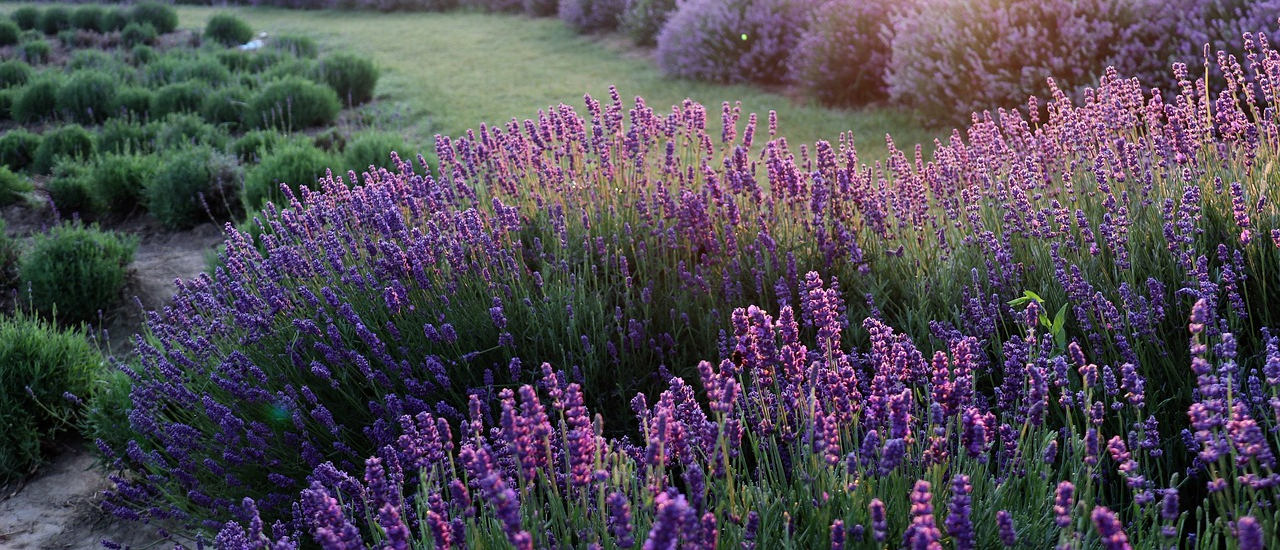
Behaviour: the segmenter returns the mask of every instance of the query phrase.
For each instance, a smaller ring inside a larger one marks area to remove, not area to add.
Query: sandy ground
[[[94,466],[94,458],[83,440],[69,440],[58,445],[58,453],[52,462],[42,467],[30,478],[5,487],[0,499],[0,548],[7,550],[45,550],[102,548],[103,539],[136,548],[165,546],[150,528],[145,526],[121,521],[101,510],[97,503],[100,492],[111,488],[111,484],[102,472]]]
[[[0,487],[0,550],[44,550],[101,548],[104,539],[135,548],[169,548],[173,544],[160,541],[153,528],[117,520],[98,507],[101,492],[112,487],[106,475],[94,466],[94,457],[86,440],[67,440],[58,443],[50,461],[26,479]],[[192,278],[205,270],[209,256],[223,239],[222,228],[211,223],[181,232],[168,231],[150,217],[134,216],[118,220],[101,220],[103,227],[138,235],[139,243],[121,305],[104,315],[103,324],[106,330],[105,350],[116,355],[127,355],[132,348],[132,337],[141,330],[145,310],[159,310],[173,297],[175,278]],[[12,205],[1,212],[8,226],[7,233],[22,238],[51,224],[48,212]]]

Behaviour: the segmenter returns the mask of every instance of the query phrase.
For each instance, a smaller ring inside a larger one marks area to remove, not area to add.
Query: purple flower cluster
[[[399,542],[408,530],[441,541],[542,546],[636,543],[703,547],[734,539],[766,546],[786,536],[831,543],[837,517],[847,538],[868,528],[872,539],[921,545],[1054,544],[1059,531],[1088,517],[1108,541],[1128,540],[1118,526],[1149,524],[1160,539],[1175,520],[1136,521],[1181,479],[1183,507],[1233,519],[1240,514],[1215,502],[1244,493],[1274,497],[1280,343],[1256,328],[1280,323],[1265,303],[1280,284],[1275,243],[1239,237],[1245,229],[1267,235],[1280,221],[1264,172],[1280,138],[1267,93],[1240,102],[1197,85],[1180,66],[1178,94],[1170,101],[1110,72],[1076,104],[1059,89],[1028,118],[1011,110],[981,117],[926,159],[921,148],[867,167],[849,142],[792,148],[728,102],[717,125],[691,100],[660,114],[642,101],[587,99],[582,115],[566,105],[438,143],[440,178],[379,171],[352,188],[333,180],[263,214],[260,242],[233,231],[217,273],[182,283],[173,306],[152,316],[135,365],[120,365],[133,382],[130,440],[99,442],[120,477],[107,506],[132,519],[250,525],[225,540],[259,540],[249,514],[284,531],[271,539],[350,541],[353,528]],[[1280,82],[1280,57],[1259,35],[1251,79]],[[824,513],[812,515],[762,507],[757,491],[780,491]],[[1033,486],[1036,496],[1017,506],[989,500],[992,486]],[[949,503],[944,535],[934,515],[933,495]],[[609,404],[636,394],[631,412]],[[1186,429],[1190,453],[1172,436]]]

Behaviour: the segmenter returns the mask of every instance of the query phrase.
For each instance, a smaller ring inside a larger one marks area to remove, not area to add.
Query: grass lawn
[[[708,107],[711,128],[719,127],[719,112],[722,101],[742,101],[744,112],[759,112],[762,125],[769,109],[779,112],[780,132],[794,145],[825,139],[835,142],[841,132],[852,131],[861,156],[870,159],[885,156],[884,134],[892,133],[898,146],[908,150],[916,143],[930,144],[941,131],[924,129],[906,113],[895,109],[836,110],[800,105],[792,99],[749,86],[730,86],[664,78],[644,51],[633,49],[622,36],[579,36],[556,18],[533,19],[521,16],[474,13],[395,13],[287,10],[272,8],[219,8],[178,6],[182,27],[202,28],[210,14],[231,10],[262,32],[310,34],[329,50],[350,49],[373,57],[384,71],[377,95],[402,104],[415,137],[428,141],[436,133],[457,136],[483,122],[492,124],[533,117],[538,109],[563,102],[580,109],[584,92],[607,101],[609,85],[616,85],[625,99],[641,95],[653,109],[663,112],[688,97]]]

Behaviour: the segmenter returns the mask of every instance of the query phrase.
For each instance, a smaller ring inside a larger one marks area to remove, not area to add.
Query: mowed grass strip
[[[780,133],[794,147],[822,139],[835,142],[843,132],[851,132],[862,159],[873,160],[886,156],[885,135],[892,134],[897,146],[909,152],[916,142],[931,150],[934,137],[950,133],[923,127],[904,110],[885,107],[845,110],[821,108],[752,86],[715,84],[667,78],[658,71],[647,50],[636,49],[621,35],[579,36],[558,19],[458,11],[446,13],[382,13],[367,11],[295,10],[261,7],[177,6],[181,27],[202,30],[213,13],[231,12],[268,34],[305,34],[317,39],[324,52],[347,50],[373,57],[383,71],[376,93],[391,119],[402,113],[405,133],[429,146],[433,134],[459,136],[483,123],[494,125],[533,117],[537,111],[562,102],[582,111],[584,93],[608,102],[608,87],[615,84],[628,107],[635,96],[643,97],[650,107],[662,113],[689,97],[708,108],[708,128],[719,129],[721,102],[741,101],[744,117],[738,128],[745,128],[745,113],[756,112],[761,117],[757,140],[767,138],[767,112],[778,111]],[[0,3],[0,12],[9,13],[22,3]],[[35,4],[45,9],[52,4]]]

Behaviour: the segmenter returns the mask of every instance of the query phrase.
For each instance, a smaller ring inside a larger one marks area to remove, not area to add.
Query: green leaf
[[[1051,331],[1055,333],[1062,332],[1065,325],[1065,318],[1067,309],[1067,305],[1065,304],[1056,312],[1054,320],[1051,326]]]

